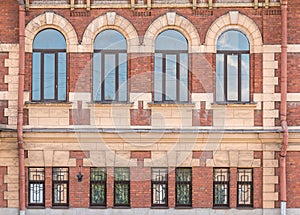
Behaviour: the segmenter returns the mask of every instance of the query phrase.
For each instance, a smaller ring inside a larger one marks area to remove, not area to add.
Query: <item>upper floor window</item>
[[[176,206],[192,206],[192,168],[176,168]]]
[[[44,206],[45,204],[45,173],[44,168],[28,168],[28,205],[37,206]]]
[[[106,101],[110,102],[115,101],[123,102],[127,101],[128,97],[127,93],[128,89],[127,82],[128,77],[127,68],[127,46],[125,37],[122,34],[115,30],[105,30],[97,35],[94,42],[93,67],[93,101]]]
[[[182,34],[175,30],[166,30],[158,35],[155,43],[154,70],[154,102],[186,102],[189,100],[188,87],[188,45],[186,38]]]
[[[249,42],[246,36],[242,33],[238,31],[234,30],[230,30],[223,33],[218,39],[217,44],[216,67],[216,102],[250,102],[250,55]]]
[[[38,33],[34,40],[33,44],[32,65],[32,101],[66,101],[66,42],[64,37],[59,31],[52,29],[47,29]]]

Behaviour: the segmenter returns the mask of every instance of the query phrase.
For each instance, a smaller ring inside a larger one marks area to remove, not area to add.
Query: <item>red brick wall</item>
[[[4,208],[7,207],[7,200],[4,199],[4,192],[7,191],[7,184],[4,183],[4,177],[7,173],[7,167],[5,167],[1,166],[0,169],[0,208]]]
[[[131,207],[134,208],[140,208],[151,207],[151,170],[150,168],[142,167],[134,167],[130,168],[130,195]]]
[[[0,42],[3,43],[18,43],[18,9],[19,9],[18,5],[18,1],[14,0],[7,0],[5,1],[0,1],[0,15],[1,13],[0,20]]]
[[[192,174],[193,178],[192,182],[193,192],[193,197],[192,195],[193,201],[193,207],[198,208],[212,208],[213,204],[213,168],[201,167],[193,167],[192,170]]]
[[[71,53],[70,52],[68,60],[69,58],[70,76],[69,75],[70,83],[70,92],[91,92],[91,88],[92,82],[91,84],[92,76],[92,54],[88,53]]]
[[[288,152],[287,157],[287,161],[286,165],[287,169],[287,207],[290,208],[299,208],[300,206],[300,186],[299,188],[300,182],[300,170],[299,165],[300,167],[300,161],[299,156],[300,158],[300,152]]]
[[[190,54],[190,59],[191,83],[191,92],[196,93],[210,93],[214,92],[215,78],[214,80],[215,74],[215,54]]]
[[[138,53],[140,54],[130,54],[129,56],[129,60],[128,64],[129,72],[128,76],[130,85],[130,91],[133,92],[146,92],[144,93],[151,92],[153,89],[153,63],[154,59],[152,54],[142,54]]]

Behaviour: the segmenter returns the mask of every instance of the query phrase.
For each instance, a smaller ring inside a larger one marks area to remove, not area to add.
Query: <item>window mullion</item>
[[[237,88],[238,92],[238,101],[242,101],[241,97],[242,87],[241,82],[242,84],[242,80],[241,67],[241,55],[239,52],[238,57],[238,90]]]
[[[165,102],[166,98],[166,55],[167,54],[163,53],[162,58],[162,80],[163,78],[162,83],[162,101]]]
[[[44,54],[46,53],[42,52],[41,53],[41,63],[40,67],[41,65],[40,72],[41,72],[40,85],[41,91],[40,100],[44,100],[44,86],[45,88],[44,83]]]
[[[175,63],[176,67],[176,100],[179,101],[180,101],[180,54],[177,53],[176,56],[176,65]]]
[[[119,55],[117,52],[115,55],[115,71],[116,69],[115,74],[115,99],[117,101],[119,101]]]
[[[227,66],[228,68],[227,63],[227,59],[228,55],[226,54],[224,54],[224,93],[225,101],[228,101],[228,94],[227,89],[228,91],[227,82],[228,78],[227,75],[228,74],[227,71]]]
[[[101,77],[100,82],[101,86],[100,84],[101,88],[101,100],[104,101],[105,97],[105,79],[104,81],[105,75],[105,55],[106,55],[104,51],[101,55]]]
[[[55,81],[54,94],[55,98],[53,99],[58,100],[58,52],[56,52],[54,53],[55,57],[55,63],[54,61],[55,67]]]

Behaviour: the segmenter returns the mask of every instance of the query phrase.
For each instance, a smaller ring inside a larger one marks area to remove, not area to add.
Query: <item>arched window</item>
[[[32,67],[32,101],[66,101],[66,42],[64,37],[59,31],[52,29],[47,29],[38,33],[35,38],[33,44]]]
[[[116,101],[123,102],[127,101],[128,96],[127,95],[128,91],[127,82],[127,46],[125,37],[122,34],[115,30],[105,30],[97,35],[94,42],[93,67],[93,101],[105,101],[109,102]]]
[[[188,102],[188,45],[186,38],[182,34],[175,30],[166,30],[158,35],[155,43],[154,76],[154,102]]]
[[[249,42],[246,36],[242,33],[238,31],[234,30],[223,32],[218,39],[217,44],[216,67],[216,102],[228,102],[241,103],[250,101],[250,57]]]

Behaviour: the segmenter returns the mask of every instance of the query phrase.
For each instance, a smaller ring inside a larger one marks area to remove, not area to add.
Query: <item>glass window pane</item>
[[[166,184],[153,184],[153,189],[152,187],[153,191],[153,204],[166,204],[167,196],[166,190],[167,190]]]
[[[55,54],[44,54],[44,81],[43,79],[44,87],[44,99],[55,99]]]
[[[116,181],[129,181],[129,177],[130,173],[129,172],[129,168],[115,168],[114,174],[115,180]]]
[[[67,189],[68,191],[67,184],[65,183],[54,183],[54,195],[53,193],[54,197],[54,203],[61,204],[66,204],[68,203],[67,194]]]
[[[90,176],[90,180],[93,181],[105,181],[106,179],[106,172],[105,168],[91,168]]]
[[[191,203],[190,188],[191,190],[190,184],[177,184],[176,189],[177,189],[176,192],[176,204],[179,205],[190,205]]]
[[[66,53],[58,53],[58,90],[58,100],[66,100]]]
[[[220,50],[249,50],[249,42],[246,36],[242,33],[238,31],[234,30],[229,30],[231,31],[227,31],[222,34],[221,35],[218,39],[217,44],[217,49]]]
[[[128,184],[124,184],[118,183],[119,184],[115,184],[115,204],[124,205],[128,205],[129,203],[129,186]]]
[[[238,55],[227,55],[227,100],[232,101],[238,101]]]
[[[224,205],[228,204],[228,189],[227,184],[216,184],[214,189],[215,195],[215,200],[214,204],[217,205]]]
[[[52,29],[47,29],[38,33],[34,40],[33,45],[33,49],[66,49],[66,42],[64,37],[59,31]]]
[[[188,50],[188,44],[186,38],[179,32],[175,30],[166,30],[159,34],[156,40],[155,45],[155,49],[158,50]]]
[[[94,53],[93,56],[93,100],[96,101],[100,101],[101,99],[101,53]]]
[[[166,93],[165,91],[166,96],[166,100],[176,101],[177,100],[176,96],[177,90],[176,68],[176,55],[166,55]]]
[[[105,184],[91,184],[91,203],[94,204],[105,204]]]
[[[224,92],[224,55],[222,54],[217,54],[216,57],[216,101],[225,101]]]
[[[157,101],[162,101],[162,92],[163,94],[162,85],[163,78],[162,69],[162,60],[163,62],[162,54],[156,53],[155,52],[154,66],[155,64],[154,73],[154,100]]]
[[[119,101],[127,101],[127,54],[125,53],[120,53],[119,56],[119,87],[118,91],[119,95]]]
[[[188,101],[188,54],[180,54],[180,101]]]
[[[35,183],[34,184],[30,184],[30,203],[39,204],[43,204],[43,203],[44,195],[43,197],[44,191],[44,186],[43,184]]]
[[[99,50],[127,50],[127,46],[125,37],[122,34],[115,30],[105,30],[98,34],[94,42],[94,49]]]
[[[250,75],[249,73],[250,69],[249,67],[250,63],[249,54],[242,54],[242,56],[241,61],[242,59],[241,66],[241,70],[242,68],[241,75],[242,75],[241,79],[242,91],[241,95],[242,97],[242,101],[246,102],[249,101],[250,101]]]
[[[41,98],[41,53],[35,52],[33,52],[32,59],[32,100],[40,100]]]
[[[105,100],[115,100],[116,86],[116,79],[115,81],[116,73],[116,68],[115,55],[111,54],[106,54],[104,57],[105,64],[104,66],[105,70],[104,74],[105,74],[104,84],[105,88],[104,87]]]

